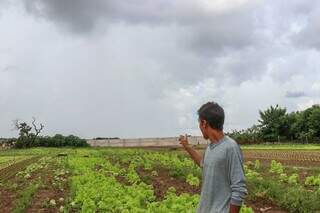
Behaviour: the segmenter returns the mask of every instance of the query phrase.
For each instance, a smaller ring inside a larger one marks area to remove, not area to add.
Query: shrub
[[[62,147],[66,146],[73,147],[85,147],[89,146],[89,145],[86,140],[73,135],[65,136],[64,136],[60,134],[56,134],[55,136],[51,137],[50,136],[38,137],[34,144],[33,143],[34,146],[45,147]]]

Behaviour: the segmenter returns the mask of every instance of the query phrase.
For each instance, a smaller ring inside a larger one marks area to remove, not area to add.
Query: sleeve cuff
[[[242,200],[233,199],[232,197],[231,202],[231,204],[237,206],[241,206],[242,204]]]

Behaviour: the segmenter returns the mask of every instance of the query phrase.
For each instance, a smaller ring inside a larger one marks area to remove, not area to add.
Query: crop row
[[[0,156],[0,170],[3,169],[8,166],[12,165],[21,161],[26,160],[32,157],[33,156]]]
[[[27,166],[35,162],[40,158],[38,157],[33,157],[25,160],[20,161],[16,163],[10,165],[0,170],[0,182],[2,182],[9,178],[13,176],[20,171],[24,170]]]
[[[244,153],[244,157],[248,158],[265,159],[285,160],[303,161],[320,162],[320,152],[302,151],[280,151],[272,150],[274,151],[258,150],[253,151],[251,150],[246,150],[242,153]]]

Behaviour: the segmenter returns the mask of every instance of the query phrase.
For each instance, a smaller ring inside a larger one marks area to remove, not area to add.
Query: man
[[[224,110],[217,103],[209,102],[202,106],[198,111],[199,121],[199,127],[205,140],[210,140],[210,143],[206,149],[203,157],[194,149],[189,145],[187,135],[183,136],[181,135],[179,139],[181,144],[195,162],[197,164],[202,168],[203,177],[200,201],[197,212],[200,213],[239,213],[243,201],[247,193],[244,174],[242,153],[238,144],[232,139],[224,134],[223,130],[224,118]]]

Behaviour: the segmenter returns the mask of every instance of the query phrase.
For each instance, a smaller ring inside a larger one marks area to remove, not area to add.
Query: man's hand
[[[183,135],[180,135],[179,139],[180,143],[183,147],[187,147],[189,144],[187,136],[187,134]]]
[[[189,147],[188,136],[187,134],[184,135],[180,135],[179,139],[180,143],[184,148],[190,155],[193,160],[194,160],[197,165],[201,166],[202,156],[194,149],[190,146]]]

